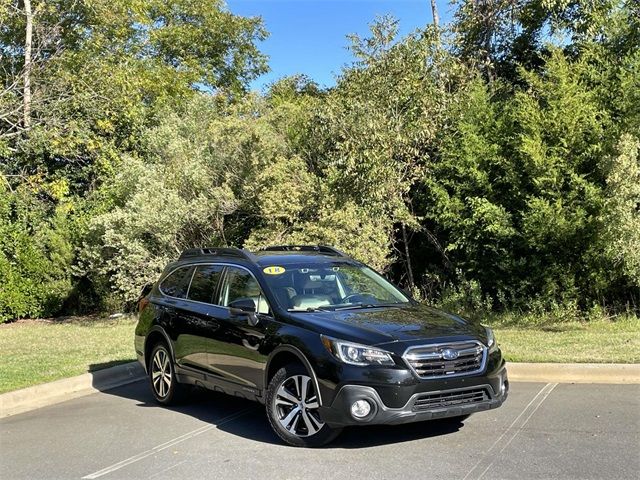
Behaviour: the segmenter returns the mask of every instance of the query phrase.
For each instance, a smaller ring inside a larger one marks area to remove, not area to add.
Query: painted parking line
[[[155,478],[161,475],[165,475],[168,471],[172,470],[177,467],[183,465],[188,460],[183,460],[166,468],[160,471],[149,476],[149,479]]]
[[[470,471],[466,474],[463,480],[473,479],[478,480],[482,479],[499,457],[499,454],[502,453],[522,430],[538,409],[559,383],[548,383],[540,390],[511,424],[483,455]]]
[[[214,424],[209,424],[184,434],[152,448],[88,475],[81,478],[84,480],[93,480],[118,470],[155,454],[182,442],[188,440],[208,431],[235,420],[251,412],[256,410],[256,407],[251,407],[222,418]]]

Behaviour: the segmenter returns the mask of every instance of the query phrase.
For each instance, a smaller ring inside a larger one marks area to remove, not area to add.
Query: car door
[[[219,290],[217,302],[220,306],[218,319],[220,326],[216,333],[209,355],[210,369],[215,370],[223,378],[228,381],[244,387],[244,391],[257,391],[262,384],[267,355],[263,353],[263,345],[266,331],[272,321],[269,307],[265,297],[255,277],[247,270],[238,266],[227,266]],[[239,313],[234,309],[229,308],[234,301],[252,299],[256,307],[257,324],[253,325],[249,322],[247,314]]]
[[[178,333],[175,350],[177,362],[180,366],[198,370],[210,374],[208,356],[211,343],[215,337],[219,324],[213,311],[220,308],[214,305],[214,298],[217,294],[217,289],[225,266],[213,264],[202,264],[196,266],[192,273],[190,282],[186,294],[186,298],[175,307],[177,315],[174,324],[174,329]]]
[[[179,365],[185,362],[185,354],[190,350],[184,347],[185,341],[190,333],[185,323],[181,318],[184,314],[188,306],[186,300],[186,298],[190,283],[195,267],[190,265],[176,268],[163,279],[158,288],[162,294],[157,300],[157,305],[161,313],[161,324],[169,336],[173,343],[173,349],[176,363]]]

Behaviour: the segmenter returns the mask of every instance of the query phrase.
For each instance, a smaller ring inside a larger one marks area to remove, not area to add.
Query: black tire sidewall
[[[329,443],[339,435],[342,429],[333,428],[326,424],[314,435],[305,437],[300,437],[292,434],[282,427],[275,411],[274,402],[277,392],[282,383],[286,381],[289,377],[302,374],[312,377],[303,365],[295,364],[289,364],[277,371],[270,381],[266,392],[265,403],[268,419],[271,426],[275,433],[286,443],[292,446],[301,447],[318,447]],[[320,393],[316,392],[317,396]]]

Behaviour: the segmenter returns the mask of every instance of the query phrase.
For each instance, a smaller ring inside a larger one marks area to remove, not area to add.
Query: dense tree
[[[462,59],[477,66],[489,81],[499,77],[508,79],[513,82],[517,81],[517,67],[522,66],[529,69],[542,67],[549,42],[564,46],[572,55],[579,55],[581,47],[590,42],[619,42],[617,47],[624,50],[637,49],[640,6],[633,0],[455,0],[456,9],[454,14],[455,20],[453,26],[456,35],[453,42],[456,50]],[[624,35],[616,35],[614,25],[626,31]]]
[[[259,19],[238,17],[228,12],[221,1],[170,0],[100,0],[6,1],[0,31],[0,70],[5,93],[2,98],[0,137],[4,142],[5,160],[13,173],[45,172],[48,176],[61,170],[60,175],[73,180],[72,187],[83,189],[100,175],[118,163],[118,152],[136,150],[137,138],[156,106],[182,102],[199,90],[241,93],[249,81],[265,71],[265,60],[254,44],[266,35]],[[23,99],[23,108],[18,108],[17,99]],[[31,93],[27,99],[27,84]]]
[[[259,20],[233,16],[218,0],[12,1],[0,2],[0,167],[0,320],[83,309],[122,308],[184,248],[211,244],[255,248],[275,243],[328,243],[389,274],[427,300],[484,309],[553,310],[636,309],[640,300],[640,8],[637,2],[618,0],[460,0],[453,25],[432,25],[398,39],[396,21],[386,16],[373,22],[370,37],[350,37],[354,61],[341,72],[335,87],[325,91],[303,75],[279,79],[262,95],[246,92],[246,83],[267,68],[255,44],[266,35]]]
[[[632,284],[636,286],[640,285],[640,140],[627,134],[620,139],[617,155],[612,158],[606,173],[607,195],[603,220],[605,234],[602,239],[606,253],[613,261],[615,265],[620,265]]]
[[[0,4],[0,158],[3,188],[8,189],[8,206],[2,220],[11,231],[18,229],[24,238],[36,238],[49,229],[54,217],[63,216],[62,223],[72,223],[81,229],[94,224],[93,216],[102,214],[103,206],[94,197],[106,198],[117,173],[148,153],[142,139],[158,118],[158,112],[183,105],[201,91],[223,93],[230,97],[243,95],[248,82],[266,70],[265,58],[255,46],[266,34],[259,19],[238,17],[230,13],[222,1],[165,0],[83,0],[79,1],[57,0],[3,0]],[[76,237],[70,255],[57,249],[62,247],[54,242],[31,250],[33,269],[39,264],[45,272],[49,261],[62,255],[67,261],[50,268],[63,268],[66,281],[81,285],[81,278],[72,278],[73,266],[80,240]],[[42,285],[35,271],[23,274],[20,265],[29,261],[13,244],[3,243],[0,249],[7,260],[0,276],[0,284],[9,276]],[[17,192],[22,192],[43,215],[23,223],[17,210]],[[43,301],[39,297],[30,300],[41,306],[34,310],[12,310],[0,316],[21,316],[55,312],[56,308],[43,307]],[[30,297],[27,287],[10,289],[11,297]],[[95,190],[103,188],[105,193],[94,194]],[[44,261],[36,261],[42,253]]]
[[[73,286],[68,272],[73,256],[73,244],[78,240],[74,226],[69,220],[69,204],[63,201],[50,210],[38,197],[45,193],[35,184],[23,183],[13,191],[4,177],[0,177],[0,322],[17,317],[37,317],[59,311],[65,300],[71,293]]]

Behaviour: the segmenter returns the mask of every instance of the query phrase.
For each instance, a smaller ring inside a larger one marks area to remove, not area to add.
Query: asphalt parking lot
[[[126,386],[0,420],[0,478],[5,479],[67,478],[72,479],[197,479],[201,478],[266,479],[316,478],[325,480],[358,478],[375,479],[584,479],[638,479],[640,470],[640,385],[610,385],[513,383],[509,399],[502,408],[474,415],[463,424],[453,425],[438,421],[387,427],[374,426],[348,429],[329,447],[313,450],[283,446],[271,431],[261,406],[251,402],[206,392],[197,392],[191,403],[174,409],[161,408],[154,404],[145,382],[137,382]]]

